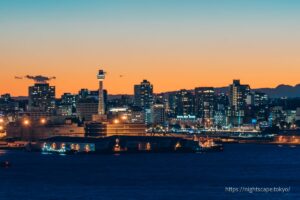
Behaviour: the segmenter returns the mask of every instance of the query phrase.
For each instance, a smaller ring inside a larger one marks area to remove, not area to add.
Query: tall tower
[[[99,98],[98,109],[98,113],[99,115],[103,115],[105,114],[105,110],[104,95],[103,86],[103,82],[105,78],[105,72],[103,70],[99,70],[97,77],[97,78],[99,81]]]

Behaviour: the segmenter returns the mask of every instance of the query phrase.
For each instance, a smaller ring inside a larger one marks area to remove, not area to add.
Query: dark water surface
[[[9,168],[0,168],[0,200],[10,199],[15,200],[31,199],[29,200],[91,199],[199,199],[300,199],[300,147],[293,147],[287,146],[244,144],[227,144],[224,152],[199,154],[137,154],[115,155],[46,155],[39,153],[31,153],[20,151],[0,151],[0,161],[9,160],[13,165]],[[232,187],[236,188],[249,187],[269,188],[276,187],[289,188],[288,192],[231,192],[225,191],[225,187]]]

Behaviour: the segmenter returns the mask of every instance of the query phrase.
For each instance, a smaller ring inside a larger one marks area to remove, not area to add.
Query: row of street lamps
[[[125,115],[123,115],[119,118],[117,118],[113,120],[114,125],[115,124],[118,124],[122,121],[123,122],[127,120],[129,118]]]
[[[22,124],[25,126],[30,126],[31,122],[29,119],[25,118],[25,120],[24,118]],[[41,125],[45,125],[47,122],[46,118],[40,118],[39,122]]]

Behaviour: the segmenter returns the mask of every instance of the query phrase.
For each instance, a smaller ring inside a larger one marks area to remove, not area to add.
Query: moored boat
[[[221,144],[216,144],[213,139],[207,139],[203,140],[199,140],[199,146],[201,147],[201,151],[204,152],[216,152],[223,151],[223,145]]]

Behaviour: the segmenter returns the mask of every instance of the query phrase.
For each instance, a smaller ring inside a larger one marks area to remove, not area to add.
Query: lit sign
[[[196,119],[196,116],[192,115],[185,115],[181,116],[177,116],[177,119]]]
[[[123,112],[127,111],[128,108],[112,108],[111,107],[110,112]]]

